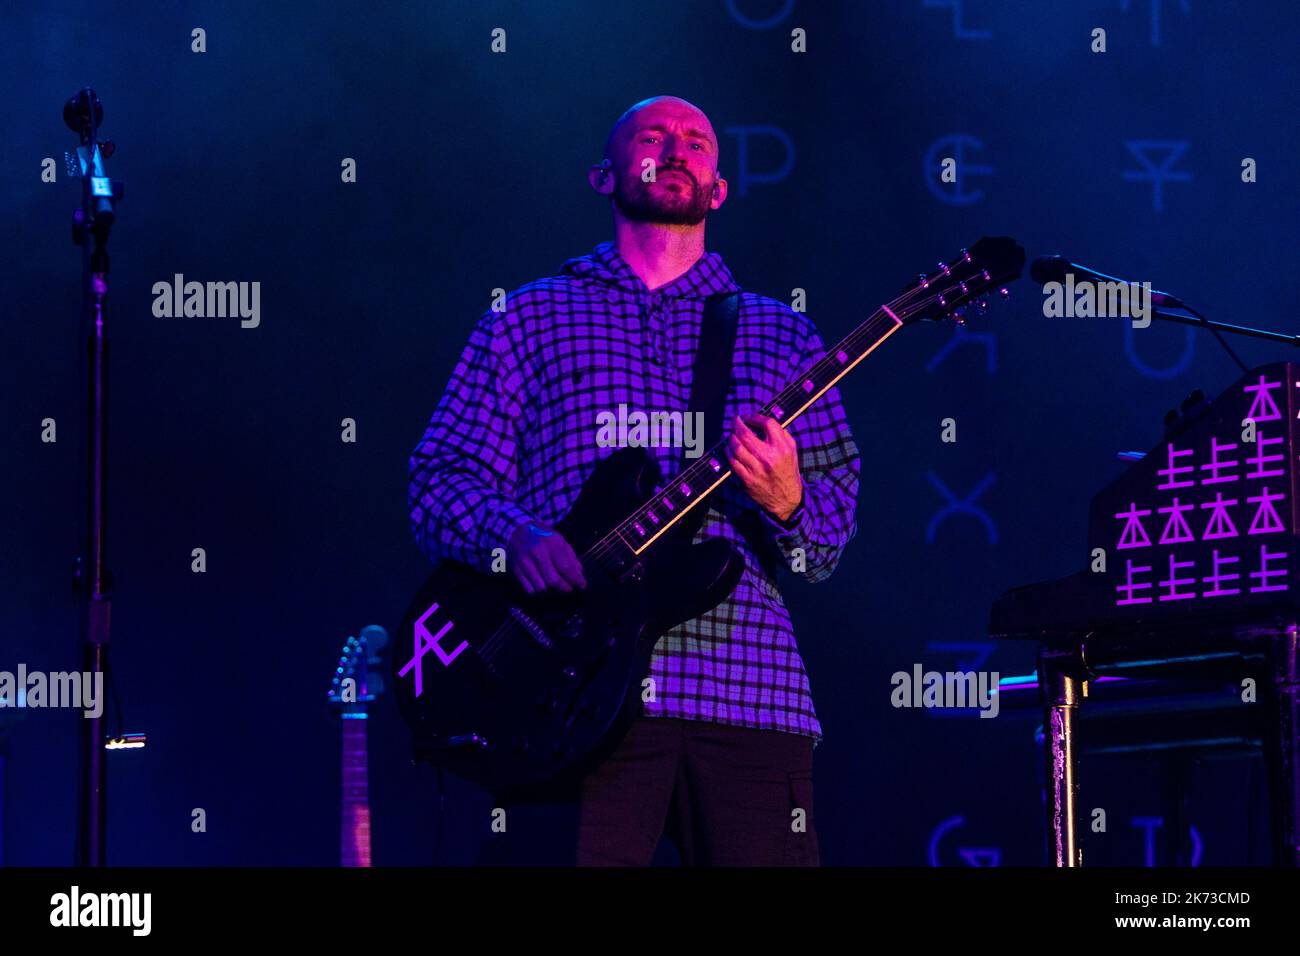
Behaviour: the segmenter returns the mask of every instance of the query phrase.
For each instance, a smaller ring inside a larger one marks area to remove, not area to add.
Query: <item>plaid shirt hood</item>
[[[611,242],[600,243],[590,254],[567,260],[562,267],[563,273],[585,281],[611,287],[633,295],[645,294],[649,291],[643,280],[637,275]],[[683,274],[669,283],[654,290],[654,294],[676,298],[701,299],[717,293],[739,292],[740,288],[719,254],[707,251]]]

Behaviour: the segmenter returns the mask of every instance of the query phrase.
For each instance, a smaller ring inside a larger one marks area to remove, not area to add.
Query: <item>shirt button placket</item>
[[[651,336],[650,352],[652,361],[662,369],[667,366],[666,334],[665,332],[667,321],[665,299],[661,294],[655,294],[651,297],[649,309],[649,324]]]
[[[648,355],[654,374],[645,376],[642,380],[643,396],[643,406],[646,410],[657,409],[662,402],[668,370],[668,359],[666,345],[666,326],[667,322],[665,298],[662,294],[652,293],[649,298],[647,311]]]

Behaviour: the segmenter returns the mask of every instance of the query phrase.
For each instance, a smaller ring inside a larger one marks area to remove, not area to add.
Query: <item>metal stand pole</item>
[[[85,87],[64,106],[64,122],[80,136],[78,153],[83,181],[82,204],[73,216],[73,242],[82,248],[83,276],[83,310],[89,326],[88,397],[88,503],[87,553],[79,571],[79,585],[86,599],[82,669],[92,681],[99,677],[108,689],[111,578],[105,566],[105,496],[107,417],[107,365],[108,339],[105,330],[109,267],[108,240],[115,217],[115,202],[121,199],[121,185],[110,180],[103,165],[112,145],[98,142],[98,131],[104,109],[92,89]],[[99,717],[83,719],[80,750],[76,861],[79,865],[102,866],[106,864],[106,808],[107,790],[105,718],[102,709]]]
[[[1267,658],[1271,687],[1266,689],[1268,712],[1265,736],[1265,752],[1270,784],[1270,804],[1274,865],[1291,867],[1300,866],[1300,737],[1300,659],[1296,622],[1290,622],[1271,642]]]
[[[1074,735],[1074,713],[1080,702],[1080,681],[1070,675],[1063,655],[1045,648],[1040,652],[1038,667],[1040,690],[1044,704],[1045,784],[1045,806],[1049,864],[1058,867],[1078,867],[1082,865],[1082,857],[1077,838],[1077,765]]]

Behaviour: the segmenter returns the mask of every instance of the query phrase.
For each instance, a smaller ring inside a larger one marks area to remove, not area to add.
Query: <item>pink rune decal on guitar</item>
[[[470,645],[463,640],[450,654],[444,650],[438,642],[453,626],[453,622],[449,621],[434,635],[425,626],[425,622],[440,606],[435,602],[414,622],[414,644],[413,657],[399,670],[399,676],[404,677],[414,668],[415,697],[421,696],[423,689],[422,669],[419,661],[432,650],[446,667]]]

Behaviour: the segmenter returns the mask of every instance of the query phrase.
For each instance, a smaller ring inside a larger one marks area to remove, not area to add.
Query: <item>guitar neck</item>
[[[731,475],[725,441],[720,441],[680,473],[665,487],[587,552],[585,558],[598,559],[612,546],[623,545],[638,557]],[[903,324],[901,302],[909,297],[910,292],[878,310],[765,405],[759,412],[786,428],[818,400],[847,373],[870,354]]]
[[[365,712],[343,713],[342,728],[342,806],[341,829],[341,862],[343,866],[371,866],[370,813],[368,799],[368,758]]]

